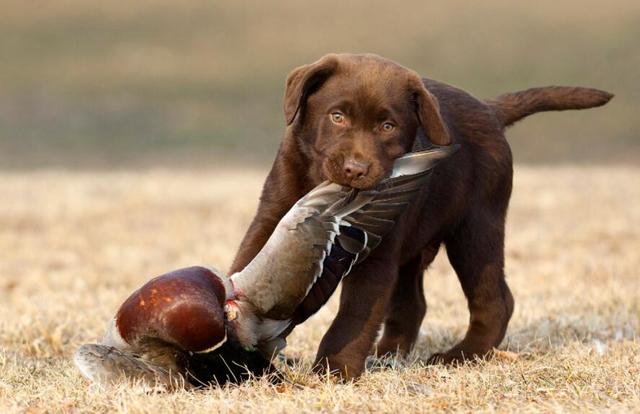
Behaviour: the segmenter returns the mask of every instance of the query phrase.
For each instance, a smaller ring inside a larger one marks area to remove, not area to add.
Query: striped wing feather
[[[418,174],[386,179],[378,186],[372,190],[363,191],[362,193],[371,196],[371,201],[345,217],[329,253],[324,259],[320,274],[316,278],[308,293],[296,310],[292,322],[292,326],[302,323],[321,308],[335,291],[339,283],[350,271],[352,266],[363,261],[369,254],[392,229],[397,219],[420,188],[426,181],[429,171]]]

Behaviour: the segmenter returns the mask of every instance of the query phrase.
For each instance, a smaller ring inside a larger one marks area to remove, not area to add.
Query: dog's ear
[[[296,68],[288,75],[284,98],[284,112],[287,125],[291,125],[297,117],[301,117],[308,96],[320,87],[324,81],[334,73],[338,65],[338,57],[334,54],[328,54],[316,62]]]
[[[415,74],[410,77],[410,89],[416,104],[416,111],[417,117],[429,140],[434,144],[444,146],[449,145],[451,141],[448,130],[441,116],[438,101],[425,87],[419,75]]]

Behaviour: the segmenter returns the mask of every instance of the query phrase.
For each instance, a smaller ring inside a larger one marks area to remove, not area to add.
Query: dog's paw
[[[335,382],[346,382],[354,380],[360,377],[364,369],[364,361],[358,365],[344,361],[335,357],[325,357],[317,360],[313,367],[313,371],[320,376]]]
[[[432,355],[427,361],[427,365],[459,365],[470,362],[476,361],[485,357],[486,357],[486,354],[480,354],[471,352],[467,353],[463,351],[454,349],[443,353],[436,353]]]

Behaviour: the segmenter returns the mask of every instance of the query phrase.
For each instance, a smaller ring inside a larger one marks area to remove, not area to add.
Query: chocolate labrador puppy
[[[449,363],[486,355],[502,341],[515,303],[504,276],[504,240],[505,218],[512,187],[512,155],[504,134],[506,127],[529,115],[542,111],[590,108],[603,105],[613,98],[611,94],[596,89],[567,87],[546,87],[505,94],[484,102],[450,85],[424,78],[399,64],[374,55],[330,54],[311,64],[297,68],[288,75],[284,99],[285,135],[263,189],[257,213],[245,236],[231,270],[240,271],[259,251],[284,213],[303,195],[322,181],[327,180],[360,189],[371,188],[390,172],[394,159],[407,152],[426,149],[433,145],[460,144],[459,151],[436,167],[429,182],[405,212],[392,231],[366,261],[357,266],[343,282],[339,312],[320,344],[316,359],[317,367],[327,368],[345,378],[360,376],[382,323],[385,331],[376,347],[378,354],[411,351],[427,308],[423,290],[423,273],[443,244],[468,301],[470,323],[465,337],[450,350],[433,356],[431,361]]]

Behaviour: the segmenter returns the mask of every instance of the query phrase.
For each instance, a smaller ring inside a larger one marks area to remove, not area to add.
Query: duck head
[[[152,279],[130,296],[120,307],[114,319],[109,342],[118,342],[122,341],[131,346],[149,339],[159,340],[175,346],[182,350],[192,352],[208,352],[220,346],[227,340],[224,306],[226,300],[225,277],[210,269],[204,267],[194,266],[173,271]]]

